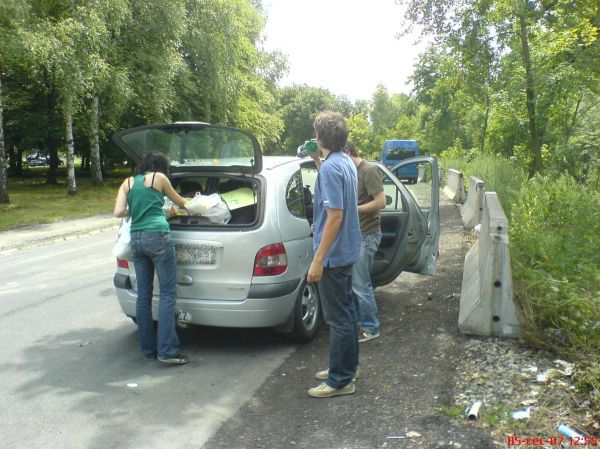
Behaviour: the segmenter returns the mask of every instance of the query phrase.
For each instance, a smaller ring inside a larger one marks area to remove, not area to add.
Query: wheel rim
[[[317,320],[318,310],[318,299],[316,291],[315,286],[307,283],[304,287],[302,294],[301,311],[302,321],[303,325],[306,330],[310,330],[314,327]]]

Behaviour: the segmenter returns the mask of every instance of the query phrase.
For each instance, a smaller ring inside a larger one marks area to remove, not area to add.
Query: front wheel
[[[296,301],[294,309],[294,327],[291,333],[291,337],[296,341],[301,342],[308,342],[314,337],[322,322],[319,295],[316,283],[309,283],[304,280]]]

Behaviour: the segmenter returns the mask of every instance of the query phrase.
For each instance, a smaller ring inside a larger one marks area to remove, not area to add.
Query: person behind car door
[[[354,296],[352,292],[352,265],[359,259],[361,243],[360,229],[357,204],[357,174],[355,165],[343,151],[348,135],[348,128],[343,116],[337,112],[325,111],[317,115],[314,122],[314,128],[318,147],[325,160],[321,165],[319,151],[312,156],[319,170],[315,186],[313,219],[314,230],[313,241],[314,255],[307,276],[307,282],[318,282],[318,289],[325,321],[330,326],[329,357],[329,369],[316,373],[317,378],[325,381],[318,386],[307,390],[311,397],[322,398],[355,393],[354,381],[359,359],[357,320]]]
[[[381,240],[382,235],[380,225],[380,210],[386,207],[385,195],[382,181],[375,166],[359,157],[353,142],[348,140],[344,152],[350,157],[357,169],[358,210],[359,214],[361,235],[361,250],[359,260],[353,265],[352,274],[352,288],[357,300],[358,304],[359,342],[364,342],[379,337],[380,325],[376,303],[370,276],[375,254]]]
[[[176,264],[175,247],[170,235],[170,226],[163,211],[164,195],[183,209],[187,201],[175,192],[167,176],[170,164],[166,156],[159,152],[153,152],[146,155],[136,169],[133,176],[124,180],[120,187],[116,201],[114,212],[115,217],[131,216],[131,239],[137,283],[136,319],[142,352],[147,360],[157,359],[166,364],[184,364],[188,362],[188,357],[180,352],[180,343],[176,329],[175,305],[176,299]],[[159,281],[158,336],[155,331],[152,314],[153,285],[155,271]]]

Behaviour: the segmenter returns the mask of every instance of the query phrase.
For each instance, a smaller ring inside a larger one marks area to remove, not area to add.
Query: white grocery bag
[[[221,199],[220,195],[216,193],[209,195],[203,195],[200,193],[196,193],[194,197],[187,203],[186,208],[187,211],[195,215],[199,215],[208,218],[212,224],[225,224],[232,218],[226,203]]]
[[[131,242],[131,236],[130,232],[131,224],[131,218],[124,218],[121,222],[118,232],[117,241],[113,247],[112,252],[115,257],[122,259],[130,259],[133,255],[130,240]]]

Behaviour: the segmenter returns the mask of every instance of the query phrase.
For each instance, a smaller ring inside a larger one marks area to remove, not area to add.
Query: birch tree
[[[7,170],[6,157],[4,136],[3,127],[4,129],[3,115],[2,92],[2,75],[0,72],[0,202],[6,204],[10,203],[8,191]]]

